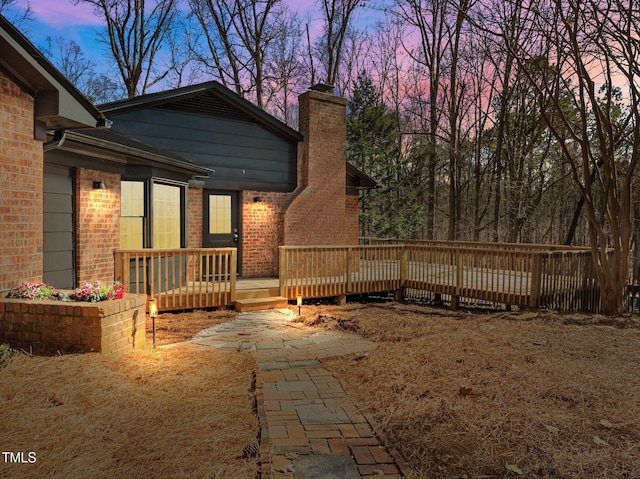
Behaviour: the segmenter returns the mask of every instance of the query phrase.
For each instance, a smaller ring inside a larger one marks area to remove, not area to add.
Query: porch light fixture
[[[149,299],[148,303],[149,315],[151,317],[152,321],[153,344],[153,346],[154,350],[156,347],[156,331],[155,320],[158,314],[157,308],[157,304],[155,299]]]
[[[104,182],[102,181],[94,181],[93,184],[93,189],[97,189],[104,190],[106,189],[106,186]]]
[[[298,314],[300,317],[301,313],[301,309],[303,298],[302,294],[298,294],[297,297],[297,304],[299,313]]]
[[[261,197],[257,196],[253,198],[253,202],[255,203],[259,203],[263,201]]]

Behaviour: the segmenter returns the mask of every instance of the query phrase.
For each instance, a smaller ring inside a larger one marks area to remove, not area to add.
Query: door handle
[[[234,233],[233,236],[233,240],[236,244],[239,240],[239,236],[238,233]]]

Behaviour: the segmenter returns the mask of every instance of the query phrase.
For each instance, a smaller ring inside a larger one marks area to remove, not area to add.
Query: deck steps
[[[235,310],[238,312],[242,312],[255,311],[287,307],[288,303],[287,298],[279,296],[271,296],[269,297],[264,297],[240,299],[236,299],[235,304]]]

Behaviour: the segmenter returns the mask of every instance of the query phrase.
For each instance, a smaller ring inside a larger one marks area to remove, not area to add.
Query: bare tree
[[[49,36],[45,40],[45,44],[39,47],[46,56],[81,93],[94,103],[104,103],[120,99],[124,94],[122,87],[105,75],[96,72],[96,64],[87,58],[79,45],[73,41],[69,41],[59,36],[54,38]]]
[[[426,133],[426,142],[423,142],[423,154],[417,158],[417,169],[426,171],[426,184],[421,189],[419,196],[423,197],[426,205],[426,237],[430,239],[434,237],[435,227],[435,209],[436,169],[438,161],[438,150],[442,97],[442,73],[447,46],[447,0],[396,0],[395,17],[402,24],[418,33],[419,39],[417,46],[406,49],[414,63],[427,77],[427,92],[416,91],[415,99],[427,110],[421,129]],[[415,84],[418,89],[423,81],[416,78]]]
[[[265,87],[268,109],[271,113],[280,118],[293,128],[297,127],[298,121],[296,96],[308,86],[305,82],[306,72],[302,59],[303,54],[299,39],[302,35],[302,26],[298,16],[292,15],[281,26],[283,33],[276,35],[270,49],[271,53],[265,66],[266,73],[265,77],[267,81]]]
[[[315,49],[324,69],[323,81],[330,85],[335,85],[339,78],[339,74],[343,62],[345,51],[345,43],[349,37],[354,16],[357,9],[365,5],[365,0],[319,0],[319,5],[323,22],[323,31],[316,42]]]
[[[603,312],[610,314],[620,312],[625,306],[624,296],[628,275],[632,233],[632,183],[640,154],[640,69],[637,59],[640,43],[640,26],[637,21],[637,7],[634,1],[612,0],[540,0],[536,6],[539,13],[532,27],[549,45],[549,50],[533,50],[531,43],[517,45],[516,57],[533,88],[542,96],[551,95],[553,108],[551,114],[542,110],[544,119],[562,151],[563,158],[569,166],[574,183],[583,197],[592,256],[600,289]],[[629,106],[625,115],[620,115],[617,90],[614,80],[623,85],[625,99]],[[577,122],[565,113],[568,101],[577,117]],[[545,62],[530,61],[542,55],[546,58]]]
[[[282,0],[189,0],[191,10],[201,27],[199,42],[194,42],[193,49],[199,60],[219,81],[233,90],[240,96],[246,97],[251,93],[256,104],[261,108],[266,108],[270,93],[268,87],[270,79],[267,69],[271,61],[272,49],[276,41],[285,42],[294,35],[299,36],[299,29],[291,20],[292,14]],[[278,50],[282,61],[282,43],[274,47]]]
[[[17,0],[0,0],[0,14],[7,17],[11,23],[24,29],[27,22],[33,19],[33,12],[29,3],[19,6]]]
[[[151,3],[144,0],[74,0],[76,4],[83,2],[94,6],[96,15],[106,23],[107,32],[101,36],[101,41],[108,45],[123,82],[129,98],[146,93],[148,89],[166,77],[168,69],[158,73],[155,69],[157,57],[163,47],[174,18],[176,7],[175,0],[157,0]],[[154,4],[148,12],[147,7],[150,3]]]

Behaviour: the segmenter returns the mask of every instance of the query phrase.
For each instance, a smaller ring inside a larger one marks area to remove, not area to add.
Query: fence
[[[189,249],[161,249],[117,250],[115,254],[115,279],[123,284],[127,292],[145,294],[156,299],[159,311],[225,306],[232,304],[235,298],[237,249],[233,248],[191,248]]]
[[[320,297],[399,290],[404,296],[417,297],[436,294],[449,295],[454,306],[462,298],[516,305],[522,307],[543,307],[551,309],[595,312],[600,310],[599,291],[589,250],[585,248],[568,248],[562,252],[559,246],[550,251],[538,245],[509,245],[490,248],[488,244],[460,243],[449,246],[413,242],[409,244],[397,244],[315,247],[280,247],[280,288],[282,296],[293,299],[300,293],[304,297]]]

